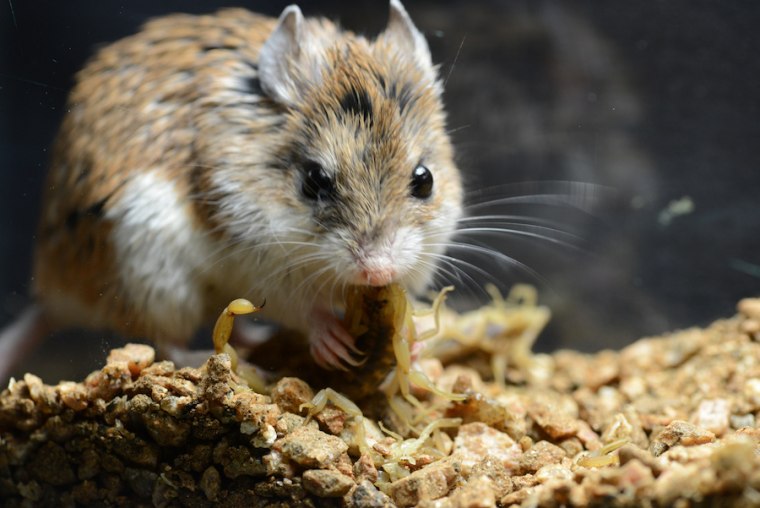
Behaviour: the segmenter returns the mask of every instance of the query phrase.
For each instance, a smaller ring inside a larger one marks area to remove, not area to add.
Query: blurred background
[[[405,6],[428,41],[445,83],[445,99],[459,166],[466,176],[471,214],[515,214],[541,221],[542,228],[519,226],[520,230],[546,238],[513,234],[468,237],[504,254],[468,258],[504,290],[521,281],[537,285],[541,301],[552,308],[553,320],[536,347],[544,352],[565,346],[588,351],[621,347],[639,337],[695,325],[732,315],[738,299],[760,293],[760,129],[758,119],[760,71],[760,4],[748,1],[722,2],[674,0],[608,1],[406,0]],[[209,12],[230,4],[277,16],[288,2],[264,1],[242,3],[189,0],[110,2],[34,0],[8,0],[0,8],[0,326],[10,322],[28,303],[32,245],[49,151],[74,74],[98,46],[135,32],[147,18],[173,12]],[[121,341],[114,337],[69,333],[51,338],[17,373],[32,369],[48,382],[80,377],[102,364],[106,351]],[[356,31],[373,36],[385,26],[388,6],[384,0],[303,2],[305,15],[323,14]],[[466,309],[486,302],[483,274],[470,270],[473,281],[458,283],[459,306]]]

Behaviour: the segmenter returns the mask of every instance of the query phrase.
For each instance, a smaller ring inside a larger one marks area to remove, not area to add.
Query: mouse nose
[[[393,268],[385,267],[377,267],[375,268],[361,268],[359,275],[360,283],[372,286],[384,286],[391,283],[395,278],[396,272]]]
[[[394,244],[395,236],[383,236],[377,227],[359,236],[353,252],[355,266],[354,277],[356,283],[361,285],[380,286],[388,285],[398,279],[399,273],[399,267],[396,261],[396,254]]]
[[[370,242],[365,241],[359,243],[359,247],[354,253],[354,257],[356,269],[355,275],[356,283],[363,285],[378,286],[383,286],[389,284],[395,280],[398,274],[398,271],[393,260],[394,257],[392,251],[386,246],[380,246],[374,245]]]

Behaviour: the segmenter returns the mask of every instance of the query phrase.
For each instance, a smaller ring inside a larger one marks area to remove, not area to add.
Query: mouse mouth
[[[397,274],[396,269],[387,266],[381,267],[364,267],[360,266],[358,272],[354,277],[353,283],[357,285],[363,285],[379,287],[388,285],[396,280]]]
[[[374,248],[360,245],[359,248],[352,252],[353,264],[350,275],[351,283],[357,285],[380,287],[398,281],[399,275],[398,260],[395,259],[394,253],[391,245],[386,245],[381,248]]]

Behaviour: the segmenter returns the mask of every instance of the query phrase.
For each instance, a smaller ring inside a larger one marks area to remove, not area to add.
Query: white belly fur
[[[209,260],[212,249],[208,236],[193,222],[188,198],[180,194],[175,183],[164,176],[157,170],[149,170],[132,177],[117,202],[108,210],[107,217],[115,222],[112,237],[121,282],[129,299],[151,321],[154,328],[168,340],[181,340],[190,336],[201,323],[204,309],[200,268]]]

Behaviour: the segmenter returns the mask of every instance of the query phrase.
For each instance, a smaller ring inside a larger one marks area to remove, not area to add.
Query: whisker
[[[567,206],[590,214],[604,198],[610,198],[617,194],[612,188],[592,183],[572,181],[539,181],[537,182],[525,182],[493,186],[485,189],[477,189],[466,193],[466,210],[477,209],[490,206],[520,204],[559,206]],[[477,199],[482,197],[488,198],[482,201]]]
[[[453,72],[454,68],[456,64],[466,38],[464,35],[458,48],[451,66],[443,84],[443,88],[445,89],[449,79]]]
[[[496,250],[470,243],[455,242],[453,241],[446,244],[439,244],[439,246],[455,249],[460,249],[491,257],[504,263],[509,266],[513,266],[521,270],[536,280],[548,286],[548,281],[534,270],[525,264]],[[478,270],[482,273],[487,273],[483,269]]]
[[[455,280],[460,282],[473,298],[476,298],[476,290],[480,293],[486,294],[485,290],[475,281],[476,280],[459,267],[451,260],[453,259],[464,264],[468,264],[462,260],[452,258],[443,254],[431,253],[430,256],[438,260],[440,263],[431,262],[431,261],[420,260],[421,263],[425,263],[429,266],[436,269],[433,273],[435,285],[439,287],[447,285]],[[444,279],[444,275],[448,276],[449,280]],[[443,280],[437,282],[438,277]]]
[[[482,268],[459,258],[442,254],[435,254],[437,259],[448,261],[452,266],[456,267],[455,263],[460,264],[478,273],[488,280],[498,284],[498,281],[494,278],[493,274],[488,272]],[[485,295],[487,293],[475,279],[458,267],[461,272],[464,275],[473,283],[473,286],[479,288]]]
[[[457,230],[456,235],[461,236],[471,234],[492,234],[496,233],[505,235],[526,237],[540,240],[556,244],[577,251],[588,253],[588,251],[567,241],[538,233],[530,231],[525,231],[517,229],[507,228],[481,227],[476,228],[465,228]],[[572,234],[550,229],[551,231],[580,241],[582,239]]]
[[[477,216],[461,220],[460,223],[471,223],[473,228],[480,227],[490,228],[494,226],[510,226],[526,228],[528,230],[548,232],[555,233],[559,236],[563,236],[570,239],[581,241],[582,238],[569,230],[560,228],[554,221],[539,219],[522,221],[520,220],[511,220],[502,218],[506,216]],[[499,228],[509,232],[513,229],[504,227],[506,228]],[[460,231],[468,228],[459,228]]]

